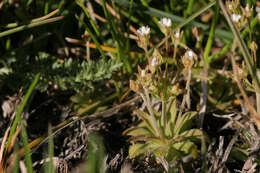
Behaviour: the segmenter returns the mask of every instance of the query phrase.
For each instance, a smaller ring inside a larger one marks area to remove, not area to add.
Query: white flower
[[[231,17],[232,21],[236,23],[238,23],[242,16],[239,14],[232,14]]]
[[[247,2],[245,10],[246,12],[250,12],[249,4]]]
[[[153,57],[151,63],[152,68],[153,67],[159,65],[158,59],[155,57]]]
[[[256,10],[257,13],[260,13],[260,7],[257,6],[255,10]]]
[[[171,27],[172,23],[171,19],[169,18],[161,18],[159,22],[159,24],[163,27]]]
[[[175,38],[178,38],[176,39],[180,38],[180,32],[179,31],[175,33]]]
[[[146,74],[145,70],[141,70],[141,77],[145,77],[145,73]]]
[[[141,36],[146,36],[150,34],[150,28],[147,26],[144,26],[140,27],[137,31],[137,33]]]
[[[230,3],[228,6],[229,10],[232,10],[233,8],[233,7]]]
[[[192,59],[196,58],[196,54],[191,50],[187,50],[189,51],[186,51],[184,56],[188,58],[190,60],[194,60]]]
[[[258,12],[257,15],[258,20],[260,21],[260,12]]]

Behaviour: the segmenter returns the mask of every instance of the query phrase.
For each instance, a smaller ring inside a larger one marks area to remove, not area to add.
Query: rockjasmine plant
[[[203,135],[203,131],[199,129],[193,128],[192,123],[198,112],[193,111],[185,112],[184,108],[187,97],[189,100],[189,90],[191,78],[191,70],[197,59],[196,53],[181,43],[181,39],[183,32],[178,29],[174,31],[171,27],[173,22],[167,18],[162,18],[159,22],[162,31],[167,39],[170,36],[175,49],[180,46],[186,50],[181,59],[183,65],[177,69],[183,71],[183,75],[187,77],[185,90],[182,103],[180,107],[177,106],[177,96],[181,94],[182,90],[179,88],[178,77],[179,72],[175,72],[167,68],[168,62],[168,57],[163,57],[161,54],[159,49],[154,49],[151,57],[148,53],[148,46],[150,35],[150,29],[148,26],[142,27],[137,30],[139,41],[138,39],[138,44],[145,52],[148,63],[144,68],[138,67],[138,72],[136,75],[136,80],[130,80],[130,88],[141,96],[146,107],[146,111],[138,110],[135,111],[136,115],[142,120],[138,125],[125,130],[124,134],[131,136],[130,140],[132,143],[129,150],[129,154],[130,158],[141,158],[154,156],[158,163],[162,164],[166,171],[178,171],[178,168],[173,168],[174,163],[185,156],[190,155],[196,159],[198,151],[196,143],[200,142],[200,139]],[[152,99],[160,100],[161,108],[157,111],[153,106]],[[166,48],[168,45],[168,39],[165,40]],[[173,56],[178,56],[175,52]]]

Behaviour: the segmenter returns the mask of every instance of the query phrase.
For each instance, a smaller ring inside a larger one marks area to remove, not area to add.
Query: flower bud
[[[182,62],[185,67],[190,67],[194,64],[194,60],[198,59],[197,58],[197,55],[191,50],[187,50],[189,51],[186,51],[184,55],[182,57]]]
[[[144,26],[140,27],[137,31],[139,40],[138,41],[139,48],[140,47],[144,49],[146,49],[148,45],[150,32],[150,28],[147,26]]]
[[[242,8],[241,6],[242,11],[244,16],[249,19],[251,16],[253,11],[253,7],[250,8],[248,3],[247,3],[245,8]]]
[[[171,25],[172,27],[172,22],[170,18],[161,18],[159,22],[158,23],[160,24],[162,32],[166,35],[168,35],[168,34],[170,31]]]

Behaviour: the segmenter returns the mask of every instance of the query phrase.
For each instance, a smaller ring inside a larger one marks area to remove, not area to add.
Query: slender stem
[[[255,109],[252,105],[253,104],[250,104],[249,98],[246,93],[246,92],[243,87],[239,78],[238,71],[237,72],[237,67],[233,54],[231,57],[232,66],[235,80],[242,95],[246,105],[247,106],[251,116],[253,118],[258,129],[260,132],[260,118],[257,113]]]
[[[153,123],[154,126],[157,133],[160,138],[162,138],[162,134],[160,128],[158,126],[155,115],[154,114],[151,103],[150,97],[148,92],[147,89],[144,89],[144,91],[145,97],[144,95],[142,96],[141,94],[141,98],[142,97],[144,101],[151,116]]]
[[[180,109],[178,116],[179,117],[180,117],[183,111],[185,105],[186,99],[186,97],[189,97],[190,88],[191,74],[191,67],[189,67],[188,72],[188,76],[185,89],[187,92],[184,96],[181,104]]]
[[[200,104],[199,119],[199,127],[201,128],[203,127],[204,117],[206,112],[207,104],[207,97],[208,87],[207,82],[206,80],[202,80],[201,82],[202,90],[202,95],[200,99]],[[208,70],[207,65],[204,64],[203,68],[203,72],[202,76],[207,77],[208,77]]]
[[[48,14],[39,18],[33,19],[32,19],[30,23],[34,23],[42,21],[47,19],[53,16],[59,12],[59,9],[57,9]],[[5,26],[5,28],[13,28],[18,26],[20,24],[17,22],[13,23],[10,23]]]
[[[163,100],[162,103],[162,116],[161,114],[162,118],[162,124],[163,122],[162,126],[163,125],[162,127],[166,127],[167,123],[166,110],[166,101]]]
[[[247,18],[247,21],[249,29],[249,33],[250,43],[252,40],[252,29],[250,20]]]
[[[260,93],[256,92],[256,99],[257,113],[259,117],[260,115]],[[258,69],[257,71],[257,75],[259,76],[260,75],[260,71]]]
[[[32,28],[35,27],[46,24],[55,22],[63,19],[65,17],[63,16],[58,16],[60,17],[56,17],[45,20],[38,22],[32,23],[27,25],[23,25],[19,27],[14,28],[6,31],[1,32],[0,34],[0,38],[14,33],[25,30],[26,29]]]
[[[166,48],[166,65],[165,69],[166,73],[166,79],[168,76],[168,39],[166,39],[166,44],[165,42]],[[165,36],[168,37],[168,34]]]
[[[148,60],[149,56],[149,55],[147,47],[148,46],[144,47],[145,54]]]

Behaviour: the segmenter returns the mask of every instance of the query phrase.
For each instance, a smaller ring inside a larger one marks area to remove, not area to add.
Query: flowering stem
[[[191,74],[192,70],[191,72],[191,67],[189,67],[188,70],[188,76],[185,89],[187,92],[184,96],[182,102],[179,113],[179,117],[182,113],[185,105],[186,100],[189,100],[190,102],[190,88]]]
[[[252,29],[250,20],[247,18],[248,28],[249,26],[249,32],[250,42],[252,42]]]
[[[165,43],[166,47],[166,65],[165,69],[166,73],[166,79],[168,76],[168,39],[166,39],[166,45]],[[165,36],[168,37],[168,34]]]
[[[162,103],[162,120],[161,124],[162,122],[162,127],[164,127],[165,128],[167,124],[166,110],[166,101],[163,100]]]
[[[149,54],[147,48],[147,47],[142,48],[144,49],[146,57],[147,57],[147,60],[149,58]]]
[[[148,92],[147,89],[144,88],[144,94],[146,95],[141,94],[143,93],[140,94],[143,100],[144,101],[147,108],[152,119],[153,125],[159,137],[162,138],[162,134],[160,128],[158,126],[155,115],[154,114],[151,104],[150,97]]]

